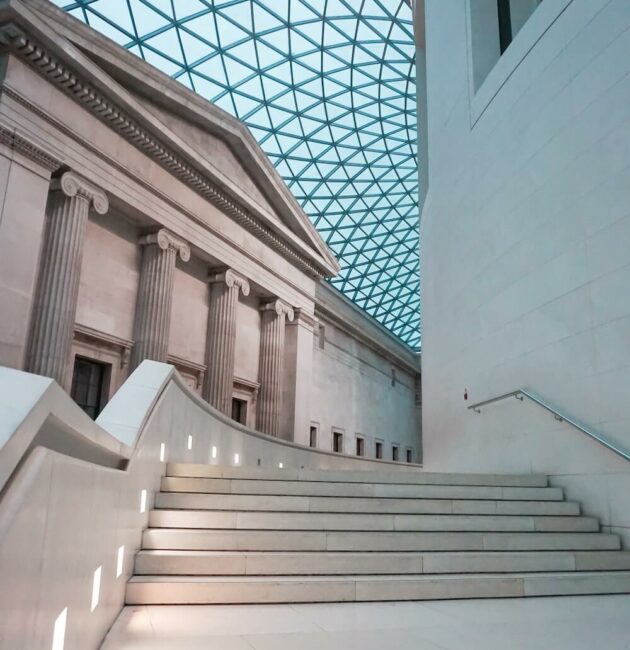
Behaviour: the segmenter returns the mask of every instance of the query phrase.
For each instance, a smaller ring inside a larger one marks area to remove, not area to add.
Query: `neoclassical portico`
[[[27,367],[29,371],[54,378],[63,386],[67,384],[66,371],[73,336],[86,225],[90,208],[102,215],[108,211],[108,199],[104,192],[94,184],[73,171],[66,171],[52,179],[38,281],[32,319],[30,346],[27,359]]]
[[[3,15],[12,21],[0,26],[6,56],[0,107],[0,275],[0,363],[54,377],[94,418],[144,358],[174,363],[184,381],[228,417],[269,434],[330,450],[333,430],[343,429],[347,442],[359,434],[373,450],[373,439],[389,439],[382,409],[369,402],[374,391],[389,388],[387,409],[403,423],[395,428],[396,444],[415,446],[415,412],[408,389],[418,361],[322,281],[337,274],[340,266],[244,125],[122,50],[108,50],[92,33],[51,6],[44,17],[55,29],[46,37],[35,3],[12,2]],[[75,389],[82,369],[84,389],[98,396],[92,404],[80,402]],[[393,365],[410,380],[389,385]]]

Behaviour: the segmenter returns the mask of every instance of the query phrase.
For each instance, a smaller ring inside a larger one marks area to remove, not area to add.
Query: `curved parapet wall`
[[[126,580],[132,571],[132,564],[166,461],[250,466],[317,469],[420,471],[418,466],[352,457],[315,450],[260,434],[230,420],[192,393],[172,366],[145,360],[121,388],[94,423],[52,379],[0,367],[0,585],[0,610],[4,623],[0,628],[0,647],[51,650],[56,621],[65,619],[65,650],[97,648],[123,605]],[[94,575],[99,575],[99,589],[94,589]]]

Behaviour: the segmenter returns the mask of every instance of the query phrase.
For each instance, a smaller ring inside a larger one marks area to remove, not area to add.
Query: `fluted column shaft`
[[[135,369],[143,360],[148,359],[164,362],[167,360],[172,304],[173,277],[178,254],[184,262],[190,259],[190,249],[186,243],[164,229],[145,236],[139,242],[144,247],[134,325],[134,343],[131,360],[131,370]]]
[[[207,378],[203,396],[213,406],[229,416],[231,411],[234,376],[236,329],[236,313],[240,290],[246,297],[249,293],[249,282],[230,269],[210,274],[209,280],[210,288],[210,300],[208,322],[207,361]]]
[[[39,268],[39,273],[31,329],[27,368],[31,372],[51,377],[64,387],[66,383],[66,374],[72,343],[77,304],[86,225],[90,208],[94,208],[99,214],[106,214],[108,207],[107,196],[98,188],[85,179],[68,170],[59,177],[52,180],[47,210],[47,220]]]
[[[259,371],[260,390],[257,405],[257,430],[277,437],[280,432],[280,420],[282,405],[282,385],[284,368],[285,319],[293,320],[293,309],[281,300],[276,300],[261,306],[261,331]]]

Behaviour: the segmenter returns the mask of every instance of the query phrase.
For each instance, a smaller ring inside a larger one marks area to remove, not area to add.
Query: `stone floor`
[[[125,608],[103,645],[101,650],[382,650],[389,647],[398,650],[543,650],[630,650],[630,596],[588,596],[517,599],[331,604],[223,606],[149,606]]]

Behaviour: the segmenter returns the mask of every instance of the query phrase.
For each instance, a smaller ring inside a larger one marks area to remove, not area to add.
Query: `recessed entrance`
[[[75,358],[71,391],[71,397],[92,419],[96,418],[106,403],[106,387],[108,380],[110,366],[90,359],[76,356]]]

